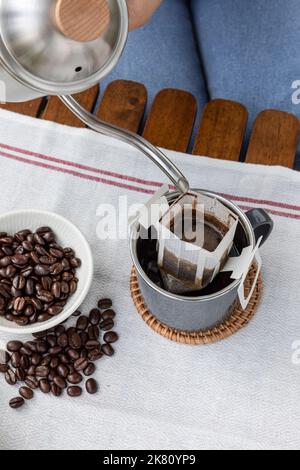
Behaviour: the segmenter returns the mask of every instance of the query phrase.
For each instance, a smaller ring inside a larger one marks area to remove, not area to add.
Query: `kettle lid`
[[[44,94],[73,94],[87,89],[95,84],[110,72],[118,61],[125,46],[128,32],[128,14],[126,0],[25,0],[1,0],[0,5],[0,50],[1,62],[8,72],[24,84]]]

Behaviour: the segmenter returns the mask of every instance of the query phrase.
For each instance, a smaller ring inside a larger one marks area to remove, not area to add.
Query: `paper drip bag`
[[[191,192],[182,196],[174,203],[160,220],[158,226],[158,264],[166,289],[173,293],[182,294],[188,292],[202,289],[212,282],[216,276],[224,266],[229,256],[232,246],[238,222],[238,217],[217,199],[196,193]]]

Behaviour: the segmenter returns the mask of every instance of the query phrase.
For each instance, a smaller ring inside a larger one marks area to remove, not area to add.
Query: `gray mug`
[[[202,295],[192,297],[173,294],[160,287],[150,279],[142,265],[143,249],[138,234],[140,224],[136,223],[131,232],[130,243],[131,254],[136,270],[141,293],[148,308],[159,321],[172,328],[187,332],[210,329],[227,318],[238,301],[238,292],[242,279],[231,280],[229,273],[226,286],[215,292],[205,295],[205,290]],[[263,209],[254,209],[245,213],[236,205],[227,199],[217,194],[201,190],[195,190],[205,195],[216,198],[231,210],[239,216],[239,222],[235,239],[235,248],[238,255],[247,246],[251,246],[254,250],[259,238],[263,237],[262,244],[266,241],[273,229],[273,221]],[[167,197],[170,204],[178,197],[178,192],[172,192]]]

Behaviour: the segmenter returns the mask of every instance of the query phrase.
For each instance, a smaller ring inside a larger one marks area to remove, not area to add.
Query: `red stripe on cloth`
[[[122,188],[137,192],[153,195],[155,191],[143,189],[143,188],[132,186],[125,184],[102,178],[92,176],[59,167],[56,167],[52,165],[46,164],[39,162],[26,159],[22,157],[9,154],[0,151],[0,155],[4,157],[9,159],[14,160],[34,166],[39,167],[50,170],[68,174],[84,179]]]
[[[0,151],[0,156],[23,163],[53,171],[68,174],[83,179],[92,181],[125,189],[132,191],[153,195],[155,191],[142,188],[127,184],[119,183],[115,181],[88,175],[78,172],[64,168],[58,167],[51,165],[27,159],[19,156],[13,155]],[[277,211],[266,208],[267,211],[272,214],[281,217],[293,219],[300,220],[300,215],[284,212]],[[253,207],[243,206],[239,206],[244,210],[248,210],[253,209]]]
[[[29,156],[46,160],[55,163],[61,164],[79,169],[93,172],[99,174],[137,183],[146,185],[147,186],[153,186],[157,188],[161,187],[163,183],[155,181],[141,179],[118,173],[116,173],[101,169],[72,162],[38,153],[0,143],[0,147]],[[239,196],[228,194],[221,194],[225,197],[238,202],[242,202],[266,205],[291,210],[300,211],[300,206],[291,204],[268,200]],[[175,186],[170,185],[170,189],[175,190]],[[140,192],[146,192],[145,190]]]
[[[107,176],[113,177],[137,183],[143,184],[147,186],[161,187],[164,184],[154,181],[146,180],[138,178],[132,177],[131,176],[113,172],[81,164],[60,159],[46,155],[30,151],[0,143],[0,147],[4,149],[9,150],[29,156],[41,159],[55,163],[61,164],[83,170],[89,171]]]

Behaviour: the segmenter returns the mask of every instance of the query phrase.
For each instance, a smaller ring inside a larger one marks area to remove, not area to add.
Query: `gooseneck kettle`
[[[112,70],[117,63],[124,49],[128,34],[128,13],[126,0],[0,0],[0,102],[22,102],[48,95],[57,95],[74,114],[90,128],[100,133],[122,140],[140,150],[160,167],[181,192],[187,192],[189,188],[188,181],[173,163],[157,148],[140,136],[104,122],[84,109],[71,95],[86,90],[96,84]]]

